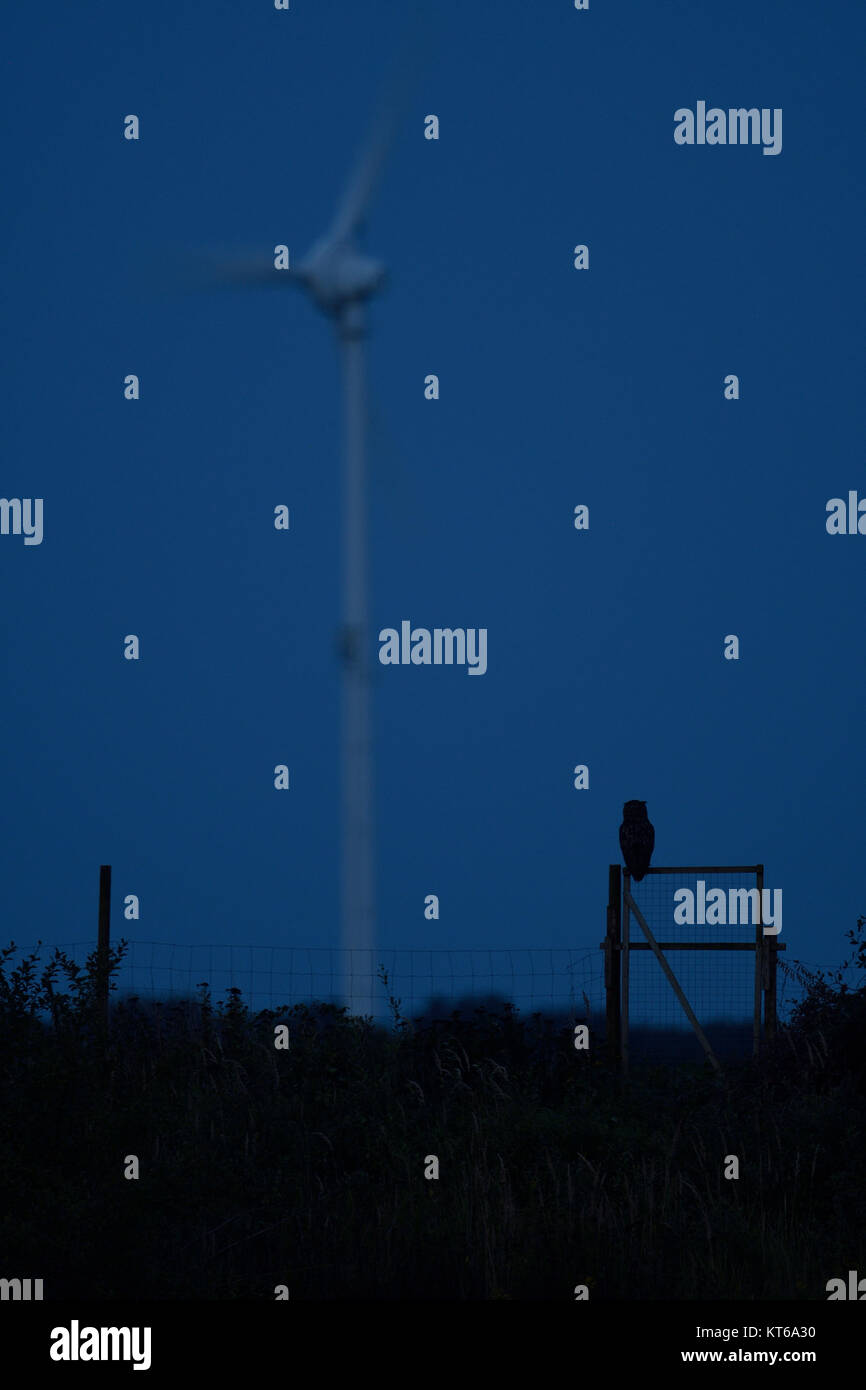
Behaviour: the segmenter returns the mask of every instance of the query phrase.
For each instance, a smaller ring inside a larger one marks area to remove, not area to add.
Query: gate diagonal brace
[[[647,939],[649,945],[659,962],[684,1012],[709,1060],[720,1077],[723,1075],[721,1066],[712,1049],[688,1001],[667,960],[662,952],[640,910],[633,898],[630,889],[626,888],[624,895],[626,902],[639,923]]]

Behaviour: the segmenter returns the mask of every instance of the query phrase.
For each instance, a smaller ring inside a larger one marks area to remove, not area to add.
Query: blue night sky
[[[389,286],[370,309],[371,642],[382,627],[487,627],[489,670],[374,666],[379,942],[381,947],[597,947],[604,931],[607,880],[624,799],[647,800],[659,864],[766,864],[766,886],[783,889],[787,956],[835,966],[866,899],[861,882],[865,537],[826,534],[826,501],[865,488],[862,95],[866,9],[852,0],[592,2],[582,14],[567,0],[441,0],[427,10],[426,47],[367,226],[366,247],[389,266]],[[304,296],[287,291],[187,288],[162,267],[213,249],[267,256],[282,242],[298,260],[327,226],[408,31],[406,0],[295,0],[286,14],[266,0],[155,0],[134,4],[17,5],[5,20],[2,496],[44,498],[44,543],[2,535],[4,941],[82,942],[95,936],[98,864],[114,866],[114,934],[167,942],[334,946],[339,942],[340,375],[332,329]],[[697,104],[783,108],[783,151],[674,144],[674,110]],[[119,899],[138,893],[142,920],[124,924]],[[123,660],[125,634],[140,635],[141,661]],[[273,530],[275,504],[291,507],[291,531]],[[140,375],[141,400],[123,400],[123,377]],[[289,764],[291,791],[273,789],[275,764]],[[440,895],[441,920],[424,920],[425,894]],[[589,244],[590,271],[573,269],[575,244]],[[740,636],[740,661],[722,658],[726,634]],[[424,400],[426,374],[440,375],[441,400]],[[140,116],[140,141],[122,138],[127,113]],[[727,373],[740,376],[740,401],[722,398]],[[573,789],[575,764],[590,766],[590,790]],[[426,114],[440,116],[439,142],[423,139]],[[576,504],[590,506],[590,530],[573,529]]]

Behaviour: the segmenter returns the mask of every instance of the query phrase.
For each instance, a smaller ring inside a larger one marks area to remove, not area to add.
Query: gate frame
[[[774,1037],[776,1030],[776,1003],[777,951],[787,949],[774,936],[764,936],[762,919],[764,864],[744,866],[665,866],[648,868],[647,874],[701,874],[738,873],[755,875],[758,898],[755,942],[657,942],[631,894],[631,875],[617,863],[609,867],[609,881],[606,937],[600,944],[605,956],[606,1030],[608,1050],[624,1075],[628,1072],[629,996],[630,955],[633,950],[652,950],[660,961],[698,1037],[714,1065],[718,1064],[669,964],[660,953],[669,950],[747,950],[755,952],[753,1027],[753,1058],[759,1058],[762,1045]],[[634,912],[648,940],[632,942],[630,938],[630,917]]]

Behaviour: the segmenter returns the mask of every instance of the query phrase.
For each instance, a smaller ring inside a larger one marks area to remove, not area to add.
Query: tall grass
[[[379,1028],[329,1004],[250,1012],[237,988],[216,1004],[203,984],[196,1000],[155,1003],[129,998],[113,1005],[107,1038],[95,1027],[96,956],[80,971],[60,954],[40,970],[36,953],[12,967],[12,947],[0,952],[0,1170],[4,1173],[0,1273],[44,1278],[46,1297],[272,1299],[275,1285],[288,1284],[292,1298],[572,1299],[575,1284],[588,1284],[591,1298],[826,1298],[826,1281],[853,1268],[866,1273],[866,1089],[864,992],[818,978],[761,1065],[728,1066],[722,1087],[702,1066],[645,1067],[623,1084],[595,1037],[588,1052],[575,1051],[571,1029],[508,1008],[411,1021],[392,997],[392,1028]],[[290,1050],[274,1050],[274,1025],[290,1026]],[[123,1179],[124,1160],[133,1153],[140,1159],[140,1179]],[[740,1178],[724,1179],[726,1155],[739,1157]],[[439,1158],[439,1180],[423,1177],[428,1155]]]

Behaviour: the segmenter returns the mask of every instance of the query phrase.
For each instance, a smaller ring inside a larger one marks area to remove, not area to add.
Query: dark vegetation
[[[46,1298],[272,1299],[279,1283],[295,1298],[572,1299],[575,1284],[587,1283],[592,1298],[826,1299],[825,1283],[854,1269],[866,1275],[866,989],[843,983],[846,968],[866,969],[866,944],[860,919],[844,971],[805,977],[806,995],[759,1065],[727,1063],[722,1085],[703,1063],[635,1067],[624,1085],[606,1060],[600,1036],[586,1053],[573,1047],[573,1025],[500,1005],[407,1021],[393,998],[390,1029],[347,1018],[333,1004],[249,1013],[237,989],[215,1006],[205,985],[196,1001],[154,1003],[131,998],[113,1003],[107,1032],[96,1009],[96,956],[81,970],[59,951],[46,966],[35,953],[13,966],[14,945],[0,952],[0,1276],[44,1278]],[[290,1050],[274,1050],[274,1025],[290,1027]],[[728,1154],[740,1157],[739,1181],[722,1176]],[[439,1181],[422,1176],[427,1154],[439,1158]],[[140,1179],[123,1178],[125,1157],[140,1158]]]

